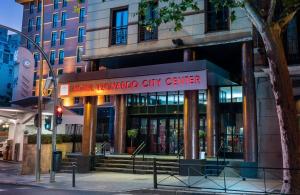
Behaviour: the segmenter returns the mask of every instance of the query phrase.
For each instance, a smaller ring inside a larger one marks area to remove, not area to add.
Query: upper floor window
[[[57,33],[58,32],[52,32],[51,39],[51,46],[55,46],[56,45]]]
[[[41,12],[42,4],[40,0],[38,2],[37,11],[38,13]]]
[[[34,70],[33,82],[33,86],[36,86],[36,80],[38,79],[37,74],[36,70],[35,72]]]
[[[63,64],[64,62],[64,50],[59,50],[59,64]]]
[[[60,45],[64,45],[65,41],[66,32],[65,31],[61,31],[60,34]]]
[[[83,53],[83,47],[78,47],[77,50],[77,63],[81,62]]]
[[[154,28],[154,27],[140,25],[139,28],[139,41],[144,41],[157,39],[158,37],[158,28]],[[149,5],[145,11],[144,16],[141,16],[141,20],[146,22],[157,17],[156,9],[158,5],[157,1],[155,4],[149,4]]]
[[[293,18],[288,25],[286,32],[286,52],[289,64],[299,64],[300,60],[300,35],[299,37],[300,29],[300,13]]]
[[[128,10],[127,8],[125,9],[113,10],[112,16],[112,20],[111,39],[111,45],[114,45],[127,44],[127,38],[128,20]]]
[[[29,19],[28,22],[28,32],[31,32],[33,28],[33,19]]]
[[[27,49],[31,49],[32,45],[32,44],[28,39],[27,41]]]
[[[82,72],[82,68],[80,67],[76,67],[76,73],[81,73]]]
[[[33,13],[34,9],[34,2],[30,2],[29,9],[30,13]]]
[[[55,63],[56,54],[54,50],[50,52],[50,64],[52,65],[56,64]]]
[[[83,42],[84,35],[85,31],[84,27],[80,27],[78,30],[78,40],[79,44],[81,42]]]
[[[61,26],[65,26],[66,25],[67,13],[66,12],[62,12],[61,15]]]
[[[216,31],[229,30],[229,9],[228,7],[224,7],[218,10],[216,10],[215,5],[208,0],[206,2],[206,31],[209,32]]]
[[[62,68],[57,70],[57,75],[62,75],[63,73],[63,69]]]
[[[85,12],[85,8],[81,8],[80,11],[79,17],[79,21],[80,23],[84,22]]]
[[[37,17],[36,18],[36,30],[39,31],[41,27],[41,17],[39,16]]]
[[[53,14],[52,21],[52,27],[55,28],[57,27],[58,19],[58,13],[54,13],[56,14]]]
[[[57,0],[53,0],[53,3],[54,9],[58,9],[58,5],[59,1]]]
[[[62,7],[66,7],[68,3],[68,0],[63,0],[62,3]]]
[[[40,45],[40,35],[35,35],[35,43],[38,45]]]
[[[34,53],[35,67],[38,67],[38,65],[40,58],[40,54],[38,53]]]

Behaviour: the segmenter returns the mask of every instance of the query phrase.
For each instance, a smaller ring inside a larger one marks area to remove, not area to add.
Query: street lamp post
[[[54,109],[53,118],[54,122],[53,122],[52,143],[52,152],[56,151],[56,135],[57,127],[55,115],[55,112],[58,101],[58,90],[57,78],[51,65],[47,55],[41,47],[25,34],[17,30],[4,25],[0,24],[0,28],[3,28],[18,34],[27,40],[31,43],[41,52],[42,56],[47,63],[49,70],[52,75],[53,81],[53,96],[54,100],[53,101],[54,106],[53,104]],[[38,106],[39,119],[39,123],[38,132],[40,128],[40,133],[38,133],[37,134],[37,145],[40,144],[40,146],[37,146],[36,167],[36,181],[39,182],[40,180],[40,162],[41,136],[41,124],[42,106]],[[54,171],[53,170],[53,157],[52,155],[51,174],[50,181],[54,181],[55,175]],[[39,92],[39,105],[42,105],[42,97],[41,88],[43,87],[40,87]],[[42,76],[39,77],[42,78]],[[40,84],[42,83],[41,81]]]

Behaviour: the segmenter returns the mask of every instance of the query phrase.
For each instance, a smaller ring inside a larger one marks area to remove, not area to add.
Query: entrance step
[[[60,170],[59,172],[62,173],[72,173],[73,167],[72,168],[73,163],[77,164],[77,159],[71,156],[65,156],[67,157],[63,159],[61,163]]]
[[[97,171],[117,172],[124,173],[133,173],[133,162],[132,158],[128,157],[116,157],[110,156],[102,159],[98,159],[95,165],[96,172]],[[174,159],[156,159],[157,165],[157,172],[160,174],[178,174],[179,172],[179,165],[178,160]],[[134,173],[141,174],[153,174],[153,158],[136,158],[134,164]]]
[[[230,163],[227,161],[223,161],[211,160],[207,160],[205,163],[205,174],[209,176],[219,176],[222,172],[224,169],[223,165],[227,165]]]

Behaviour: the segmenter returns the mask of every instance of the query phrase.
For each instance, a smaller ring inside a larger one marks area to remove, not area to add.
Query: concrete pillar
[[[242,61],[243,95],[243,118],[244,140],[244,160],[247,162],[257,162],[258,155],[257,136],[256,113],[256,102],[255,83],[254,72],[253,55],[252,51],[253,49],[251,43],[243,43],[242,48]]]
[[[87,156],[94,155],[95,153],[96,132],[97,120],[97,96],[92,96],[94,97],[85,97],[84,112],[84,123],[82,135],[82,154],[83,156]]]
[[[208,86],[207,93],[207,107],[206,111],[207,123],[207,135],[206,139],[207,143],[207,156],[210,157],[215,157],[217,152],[218,148],[219,130],[218,132],[219,126],[219,122],[218,124],[219,118],[218,106],[219,98],[218,87],[216,86]]]
[[[126,95],[116,95],[115,98],[115,114],[114,133],[114,149],[115,153],[125,153],[126,151],[126,116],[127,112],[126,107]]]
[[[194,90],[190,91],[184,91],[184,158],[187,159],[199,159],[199,121],[198,100],[198,90]],[[189,61],[195,60],[195,52],[194,52],[190,49],[185,49],[184,52],[184,62]]]

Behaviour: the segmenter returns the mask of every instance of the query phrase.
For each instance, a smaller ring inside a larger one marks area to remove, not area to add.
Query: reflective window
[[[80,27],[78,30],[78,40],[79,44],[81,42],[83,42],[83,38],[85,33],[85,31],[83,27]]]
[[[242,86],[236,86],[232,87],[232,102],[242,102],[243,100]]]
[[[167,101],[167,93],[165,92],[159,92],[157,95],[157,104],[160,105],[166,105]]]
[[[79,17],[79,23],[80,23],[84,22],[85,12],[85,8],[81,8],[80,10]]]
[[[38,67],[38,62],[39,64],[40,57],[39,53],[34,53],[35,67]]]
[[[177,105],[178,103],[178,92],[177,91],[175,92],[168,92],[168,105]]]
[[[65,41],[65,37],[66,35],[65,31],[61,31],[60,34],[60,45],[64,45]]]
[[[36,30],[39,31],[41,27],[41,18],[39,15],[36,19]]]
[[[219,99],[220,103],[226,103],[231,102],[231,87],[220,87],[219,92]]]
[[[59,64],[63,64],[64,62],[64,50],[60,50],[59,53]]]
[[[113,11],[112,31],[111,34],[111,45],[115,45],[126,44],[127,42],[127,38],[128,20],[128,9],[124,9],[120,10],[117,10]]]
[[[34,2],[30,2],[30,9],[29,7],[30,13],[33,13],[34,7]]]
[[[58,9],[58,2],[60,1],[56,0],[53,0],[53,3],[54,9]]]
[[[157,103],[156,97],[156,93],[150,93],[148,99],[148,105],[156,105]]]
[[[38,45],[40,45],[40,35],[35,35],[35,43]]]
[[[68,0],[63,0],[62,3],[62,7],[66,7],[68,2]]]
[[[142,106],[147,105],[147,94],[140,94],[139,99],[139,105],[144,105]]]
[[[184,104],[184,93],[185,92],[181,91],[179,93],[179,104]]]
[[[243,101],[242,86],[234,86],[230,87],[220,87],[219,92],[219,102],[222,103],[229,103],[234,102],[234,103],[238,102],[242,102]]]
[[[199,94],[199,104],[206,104],[207,102],[206,96],[206,92],[204,91],[200,91]]]
[[[78,47],[77,50],[77,63],[81,62],[83,53],[83,47]]]
[[[33,19],[29,19],[28,22],[28,32],[31,32],[33,28]]]
[[[66,26],[67,13],[66,12],[62,12],[61,17],[61,26]]]
[[[58,15],[56,12],[54,15],[53,13],[52,22],[52,27],[55,28],[57,27],[58,19]]]
[[[51,51],[50,54],[50,61],[51,65],[54,65],[55,64],[55,60],[56,56],[55,51]]]
[[[52,32],[51,39],[51,45],[52,47],[56,45],[57,33],[58,32]]]
[[[40,0],[38,2],[37,11],[38,13],[42,11],[41,10],[42,6],[41,8],[42,4]]]

